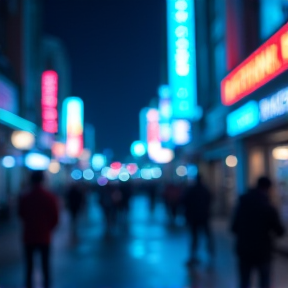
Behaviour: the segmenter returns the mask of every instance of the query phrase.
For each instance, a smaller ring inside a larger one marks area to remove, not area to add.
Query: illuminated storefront
[[[222,81],[221,96],[223,105],[231,106],[231,112],[227,115],[226,120],[227,128],[226,132],[230,142],[235,148],[236,156],[240,162],[237,166],[237,181],[245,184],[237,187],[242,194],[248,186],[254,185],[258,177],[264,175],[268,175],[273,181],[275,185],[274,193],[272,197],[281,212],[281,216],[287,228],[288,226],[288,130],[288,22],[283,27],[242,63],[236,68]],[[288,250],[288,236],[278,243],[278,248]]]

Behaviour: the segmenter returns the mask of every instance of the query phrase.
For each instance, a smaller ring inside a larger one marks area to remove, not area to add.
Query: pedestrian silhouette
[[[269,196],[271,190],[272,184],[271,180],[267,177],[259,177],[256,188],[249,190],[246,194],[241,196],[237,207],[235,213],[232,224],[232,231],[236,237],[236,251],[238,258],[238,266],[240,282],[240,288],[251,288],[251,275],[254,269],[258,273],[260,282],[259,287],[264,288],[269,288],[271,284],[271,265],[273,246],[273,237],[284,235],[284,229],[282,225],[276,208],[271,203]]]
[[[170,219],[170,223],[175,225],[175,221],[179,212],[179,207],[180,209],[182,195],[181,193],[181,189],[179,186],[172,182],[169,182],[164,189],[163,195],[166,207]]]
[[[205,233],[207,244],[207,248],[211,261],[214,254],[214,246],[211,228],[210,223],[211,194],[207,187],[203,184],[202,178],[200,174],[198,174],[195,181],[194,185],[188,185],[185,192],[184,199],[184,211],[186,219],[191,235],[192,239],[191,244],[191,258],[187,261],[187,265],[195,264],[199,262],[199,258],[197,256],[199,245],[199,237],[201,233]]]
[[[84,197],[83,193],[79,184],[75,183],[74,183],[68,188],[66,198],[67,207],[71,217],[72,231],[73,236],[75,239],[76,235],[76,225],[78,216],[84,204]]]
[[[26,288],[33,288],[33,281],[32,277],[33,273],[34,260],[33,260],[35,252],[39,252],[41,256],[41,260],[44,286],[46,288],[50,287],[50,271],[49,266],[50,250],[51,234],[58,221],[58,207],[56,197],[43,187],[44,177],[43,171],[33,171],[30,177],[31,188],[26,193],[20,197],[18,210],[23,226],[23,239],[25,255],[26,271]]]

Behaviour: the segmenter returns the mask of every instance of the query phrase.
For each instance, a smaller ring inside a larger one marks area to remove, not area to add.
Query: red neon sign
[[[42,88],[42,97],[41,101],[42,111],[42,127],[43,131],[51,133],[58,133],[58,114],[57,107],[58,101],[57,97],[58,89],[58,76],[56,72],[51,70],[43,72],[42,77],[41,90]]]
[[[225,78],[221,81],[221,97],[223,105],[231,105],[242,99],[273,79],[288,69],[288,23],[283,26],[283,27],[236,68]]]

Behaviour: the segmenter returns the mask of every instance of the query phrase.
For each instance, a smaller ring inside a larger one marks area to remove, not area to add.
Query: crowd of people
[[[251,276],[253,269],[259,273],[260,288],[271,288],[271,267],[274,237],[282,236],[285,232],[277,210],[270,200],[269,194],[273,184],[268,177],[260,177],[256,186],[240,197],[231,224],[231,232],[235,234],[236,244],[236,254],[238,258],[239,288],[251,288]],[[205,234],[207,251],[212,262],[215,254],[215,247],[211,225],[211,213],[212,195],[199,174],[192,182],[177,184],[170,182],[160,187],[159,182],[149,181],[142,187],[148,196],[150,213],[154,212],[159,191],[165,205],[170,221],[173,225],[179,212],[185,217],[189,233],[191,234],[191,253],[186,264],[190,267],[198,264],[200,260],[198,256],[200,234]],[[58,222],[59,216],[59,207],[56,196],[44,188],[44,173],[40,171],[33,171],[30,178],[30,187],[19,199],[18,211],[23,227],[23,241],[25,254],[26,272],[26,288],[33,287],[32,275],[34,266],[33,255],[38,252],[41,256],[44,288],[50,287],[49,261],[51,240],[51,235]],[[131,197],[135,194],[132,183],[128,181],[115,184],[109,183],[103,187],[97,186],[99,204],[103,212],[106,225],[108,230],[120,219],[125,219],[129,213]],[[66,206],[71,216],[72,230],[76,233],[77,218],[85,204],[85,193],[81,184],[75,182],[68,187],[65,196]]]

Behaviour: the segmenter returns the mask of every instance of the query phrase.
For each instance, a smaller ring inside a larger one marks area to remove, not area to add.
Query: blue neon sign
[[[227,115],[227,134],[230,136],[235,136],[242,133],[247,131],[255,127],[259,124],[259,112],[258,103],[255,101],[250,101],[238,109]]]
[[[265,122],[271,119],[281,116],[285,114],[288,114],[288,88],[284,88],[286,89],[283,89],[277,93],[269,97],[263,99],[259,102],[260,116],[261,122]]]
[[[194,0],[167,0],[167,23],[168,51],[169,83],[173,104],[173,118],[191,119],[191,120],[198,116],[197,103],[197,90],[196,67],[195,26],[195,17]]]

